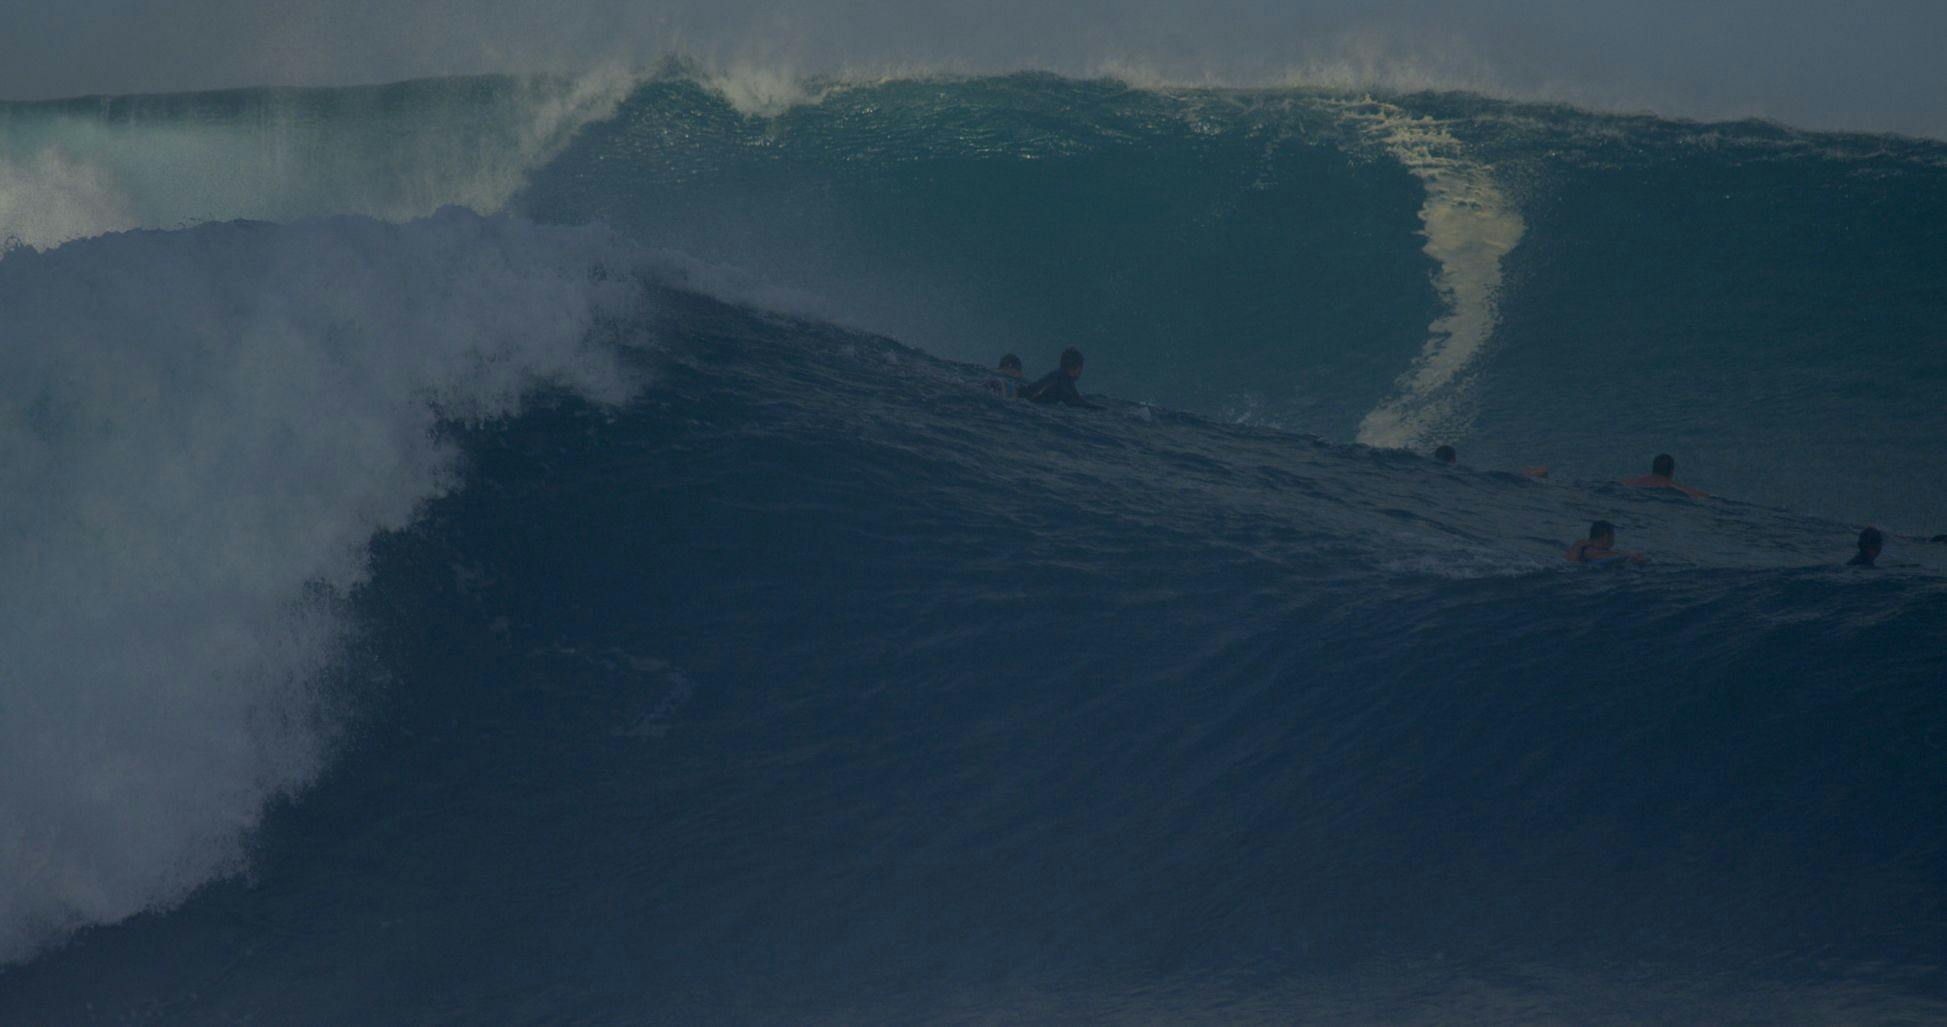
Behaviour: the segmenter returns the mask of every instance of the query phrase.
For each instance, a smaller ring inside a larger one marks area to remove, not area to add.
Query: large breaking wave
[[[483,219],[456,209],[398,227],[350,217],[283,225],[242,223],[110,236],[1,260],[0,435],[5,441],[0,557],[9,569],[0,622],[7,667],[0,733],[0,959],[12,960],[74,925],[115,920],[177,899],[215,873],[237,868],[243,838],[268,800],[310,782],[320,768],[335,722],[320,689],[340,636],[342,594],[363,578],[371,534],[408,523],[417,505],[452,485],[452,449],[431,431],[438,417],[482,420],[513,414],[524,390],[549,380],[616,402],[628,388],[608,356],[586,338],[600,319],[628,309],[631,287],[593,274],[620,252],[599,234]]]
[[[9,108],[0,172],[0,426],[5,440],[0,770],[0,961],[153,909],[0,977],[4,1018],[137,1017],[483,1017],[795,1020],[1280,1018],[1700,1018],[1722,1012],[1938,1015],[1942,831],[1915,815],[1942,784],[1940,504],[1943,148],[1922,142],[1607,117],[1451,95],[1156,89],[1032,76],[818,83],[664,76],[632,88],[484,79],[301,94],[247,93]],[[1116,398],[1098,416],[1001,404],[973,367],[1012,349],[1038,370],[1070,344],[1090,353],[1084,387]],[[1599,516],[1655,558],[1643,572],[1575,574],[1559,551]],[[1699,504],[1616,487],[1659,449],[1722,499]],[[1865,521],[1894,536],[1878,578],[1834,568]],[[1413,452],[1455,443],[1458,470]]]

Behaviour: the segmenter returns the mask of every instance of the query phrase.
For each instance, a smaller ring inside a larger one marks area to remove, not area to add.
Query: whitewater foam
[[[88,226],[92,234],[135,227],[137,222],[124,197],[103,168],[74,159],[61,147],[50,147],[19,161],[0,154],[0,255],[19,246],[40,246],[74,237],[76,226]]]
[[[330,745],[334,720],[318,685],[344,624],[335,600],[365,575],[365,546],[374,531],[407,525],[419,504],[454,483],[453,450],[433,435],[439,417],[475,420],[510,415],[537,381],[552,381],[603,402],[620,402],[633,386],[590,329],[630,312],[639,288],[616,275],[590,273],[630,259],[623,246],[597,230],[548,228],[451,209],[400,226],[352,216],[280,226],[246,222],[114,235],[6,257],[0,279],[0,553],[9,584],[0,601],[0,891],[0,964],[17,960],[80,925],[108,922],[169,903],[237,865],[264,803],[313,780]]]
[[[1356,439],[1367,445],[1395,448],[1419,448],[1438,438],[1443,442],[1464,437],[1471,420],[1469,408],[1470,374],[1493,332],[1504,259],[1526,232],[1523,220],[1503,196],[1490,168],[1466,157],[1457,141],[1436,118],[1412,115],[1391,104],[1370,100],[1340,105],[1346,116],[1424,183],[1425,199],[1419,213],[1423,226],[1424,252],[1438,264],[1434,285],[1447,311],[1429,326],[1427,340],[1416,362],[1396,383],[1394,394],[1365,415]]]
[[[719,95],[738,112],[750,117],[774,117],[796,108],[819,104],[836,85],[831,83],[819,84],[797,74],[788,68],[775,65],[737,63],[700,74],[698,83]]]

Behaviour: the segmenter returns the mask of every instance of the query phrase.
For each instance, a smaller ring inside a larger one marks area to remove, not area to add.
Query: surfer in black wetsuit
[[[1867,527],[1860,532],[1857,542],[1857,553],[1846,565],[1873,568],[1883,546],[1883,534],[1875,527]]]
[[[1457,453],[1454,447],[1450,445],[1440,445],[1433,453],[1434,459],[1445,464],[1452,465],[1457,464]]]
[[[1081,396],[1075,385],[1083,370],[1084,359],[1079,350],[1071,347],[1062,353],[1059,368],[1021,390],[1022,397],[1038,404],[1062,403],[1070,406],[1091,409],[1102,409],[1096,404],[1090,403]]]
[[[1613,561],[1624,560],[1635,563],[1644,563],[1647,558],[1643,553],[1614,550],[1615,528],[1610,522],[1598,520],[1591,525],[1588,538],[1578,541],[1572,545],[1566,554],[1566,559],[1570,562],[1580,564],[1607,564]]]

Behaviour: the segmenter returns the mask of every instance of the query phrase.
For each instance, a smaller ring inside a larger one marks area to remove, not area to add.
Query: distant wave
[[[610,115],[636,81],[624,71],[601,70],[573,78],[481,78],[434,80],[371,88],[231,91],[218,93],[0,104],[0,243],[40,247],[130,228],[164,228],[240,218],[283,221],[338,214],[357,214],[393,221],[424,217],[443,205],[462,205],[483,213],[497,213],[533,168],[553,157],[584,124]]]

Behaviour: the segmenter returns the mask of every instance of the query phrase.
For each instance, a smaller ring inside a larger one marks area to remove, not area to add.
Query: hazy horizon
[[[648,4],[614,0],[569,0],[540,8],[502,0],[423,0],[393,7],[319,0],[191,0],[166,6],[147,0],[21,0],[0,16],[0,99],[21,100],[261,86],[355,85],[452,74],[585,70],[606,65],[647,66],[676,53],[710,67],[786,80],[802,76],[934,72],[977,74],[1037,70],[1080,76],[1112,74],[1137,81],[1242,86],[1296,83],[1391,90],[1458,89],[1500,97],[1705,119],[1763,117],[1806,128],[1890,132],[1947,138],[1947,66],[1935,52],[1947,32],[1947,7],[1905,0],[1871,0],[1852,6],[1734,0],[1703,10],[1668,0],[1630,6],[1536,1],[1312,0],[1281,4],[1228,0],[1196,7],[1162,0],[1084,0],[1057,8],[1016,0],[999,0],[974,9],[928,0],[910,5],[883,0],[681,0]]]

